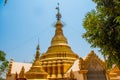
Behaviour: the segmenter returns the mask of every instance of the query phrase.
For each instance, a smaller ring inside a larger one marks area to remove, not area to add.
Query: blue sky
[[[85,14],[89,11],[93,9],[95,9],[95,4],[91,1],[93,0],[8,0],[8,2],[5,7],[4,5],[3,7],[3,0],[1,0],[0,3],[0,49],[4,51],[7,55],[6,56],[8,60],[12,58],[16,61],[29,62],[33,60],[36,51],[36,47],[38,43],[38,37],[39,39],[41,53],[45,53],[50,45],[52,37],[54,36],[55,28],[53,27],[56,21],[56,15],[57,11],[55,9],[57,5],[58,1],[60,4],[60,11],[62,15],[62,19],[61,20],[63,21],[64,25],[63,29],[65,37],[67,38],[69,44],[74,52],[78,54],[80,57],[84,57],[92,50],[93,50],[100,56],[99,52],[98,54],[98,49],[90,48],[90,44],[87,43],[82,37],[82,35],[85,31],[82,25],[83,19],[84,21]]]

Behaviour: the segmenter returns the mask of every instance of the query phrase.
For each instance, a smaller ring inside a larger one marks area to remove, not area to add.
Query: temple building
[[[115,66],[111,69],[107,69],[106,66],[106,62],[102,60],[92,51],[86,56],[88,57],[83,58],[79,56],[74,52],[72,50],[68,43],[67,38],[64,36],[63,31],[62,29],[63,25],[61,21],[61,17],[62,17],[59,10],[59,6],[56,8],[58,12],[56,16],[57,20],[55,25],[56,31],[55,29],[55,34],[52,39],[51,42],[51,44],[48,49],[45,53],[41,55],[40,52],[40,48],[39,43],[36,50],[36,54],[35,59],[33,63],[15,62],[12,58],[10,61],[7,74],[6,76],[6,80],[120,80],[120,69],[116,66]]]

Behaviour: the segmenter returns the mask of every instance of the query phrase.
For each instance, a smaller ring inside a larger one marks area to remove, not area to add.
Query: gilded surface
[[[48,49],[46,53],[44,53],[41,57],[42,64],[44,68],[46,71],[47,72],[48,72],[50,80],[51,78],[53,79],[57,79],[64,78],[64,75],[67,71],[72,65],[77,58],[79,58],[79,56],[73,52],[68,44],[67,40],[63,33],[62,26],[63,28],[63,25],[60,19],[61,17],[61,15],[59,11],[59,7],[57,7],[58,11],[57,16],[56,14],[57,20],[57,21],[55,25],[56,31],[55,29],[55,34],[51,41],[51,45]]]
[[[47,79],[47,74],[44,70],[41,63],[40,58],[40,51],[39,53],[40,48],[39,50],[39,46],[38,44],[35,58],[35,60],[32,65],[32,66],[28,72],[27,71],[25,75],[27,79]]]
[[[19,78],[24,78],[25,76],[25,71],[24,66],[23,66],[19,74]]]

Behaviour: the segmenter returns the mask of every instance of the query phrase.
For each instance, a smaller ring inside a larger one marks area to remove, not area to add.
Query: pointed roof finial
[[[58,5],[57,3],[58,7],[56,9],[58,10],[58,14],[59,12],[59,2]]]
[[[61,16],[59,6],[59,2],[58,5],[56,8],[58,12],[56,15],[57,20],[60,20]]]
[[[39,41],[39,37],[38,40],[37,50],[40,50]]]
[[[37,51],[36,50],[35,60],[38,60],[40,56],[40,50],[39,41],[39,37],[38,40],[38,44],[36,49]]]

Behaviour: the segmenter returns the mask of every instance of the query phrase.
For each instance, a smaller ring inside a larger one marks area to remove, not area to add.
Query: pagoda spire
[[[42,63],[40,59],[40,47],[38,43],[36,50],[36,53],[34,62],[33,62],[32,66],[29,71],[26,72],[26,78],[29,79],[33,80],[34,79],[47,79],[47,74],[44,70],[42,66]]]
[[[58,2],[58,6],[56,8],[58,12],[56,15],[57,20],[60,20],[61,16],[62,17],[60,13],[59,4]]]
[[[25,74],[25,69],[23,65],[19,74],[19,78],[24,78]]]
[[[40,50],[39,39],[38,37],[38,44],[36,50]]]
[[[38,44],[36,48],[36,51],[35,60],[39,60],[40,56],[40,50],[39,39],[38,40]]]
[[[35,60],[39,60],[40,56],[40,48],[39,41],[38,39],[38,44],[36,49],[36,53]]]
[[[63,25],[61,21],[61,17],[62,17],[60,12],[59,3],[58,4],[57,8],[56,6],[57,12],[56,16],[57,20],[55,25],[55,29],[56,28],[54,37],[52,38],[51,45],[69,45],[66,43],[68,43],[66,38],[65,37],[63,33],[62,26],[63,28]]]

